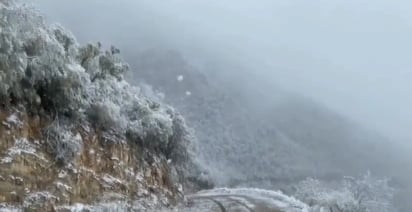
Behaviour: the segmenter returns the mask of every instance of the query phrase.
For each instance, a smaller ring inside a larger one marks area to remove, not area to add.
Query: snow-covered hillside
[[[320,179],[318,187],[327,184],[341,184],[344,177],[348,175],[360,176],[369,170],[380,178],[395,177],[400,175],[389,175],[383,170],[389,170],[399,161],[395,159],[395,151],[387,148],[385,138],[365,129],[323,106],[305,97],[276,90],[264,91],[248,86],[246,81],[237,85],[229,79],[236,79],[236,75],[223,82],[210,75],[208,70],[200,70],[193,66],[178,53],[173,51],[149,50],[142,53],[129,53],[134,59],[131,65],[137,68],[130,79],[134,79],[140,83],[144,82],[151,85],[148,93],[173,105],[180,110],[194,129],[199,141],[198,145],[200,162],[208,168],[209,176],[217,185],[236,187],[255,187],[267,189],[281,189],[289,195],[298,195],[296,186],[310,178]],[[340,194],[327,197],[328,192],[321,194],[329,201],[345,196],[345,192],[335,187],[329,189],[330,193]],[[385,190],[386,185],[382,184],[379,189]],[[389,196],[383,202],[389,201],[393,198]],[[319,195],[314,189],[312,195]],[[191,95],[186,95],[186,91],[190,91]],[[232,83],[233,88],[227,84]],[[383,153],[386,157],[382,158]]]

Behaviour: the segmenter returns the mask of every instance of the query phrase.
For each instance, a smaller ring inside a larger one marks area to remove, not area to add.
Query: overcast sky
[[[263,86],[274,84],[311,97],[360,122],[379,129],[388,135],[406,139],[412,139],[411,131],[412,121],[412,2],[404,0],[222,0],[118,0],[114,1],[84,0],[35,0],[39,7],[48,17],[51,22],[61,22],[70,29],[84,42],[98,40],[108,43],[113,43],[121,47],[151,47],[158,46],[176,49],[194,59],[224,61],[240,64],[250,70],[248,74],[255,76]]]

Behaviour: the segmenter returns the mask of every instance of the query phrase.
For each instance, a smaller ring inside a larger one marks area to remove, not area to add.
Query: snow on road
[[[260,189],[248,188],[235,188],[231,189],[225,188],[218,188],[220,189],[207,190],[191,195],[187,196],[186,204],[177,210],[180,211],[187,212],[191,211],[202,212],[216,211],[217,212],[228,212],[232,211],[243,212],[310,212],[310,207],[295,198],[287,196],[277,191],[272,191]]]

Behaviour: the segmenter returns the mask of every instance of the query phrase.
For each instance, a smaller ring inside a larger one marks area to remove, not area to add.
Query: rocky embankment
[[[4,207],[15,207],[30,211],[50,211],[54,210],[61,211],[66,208],[71,208],[75,204],[95,205],[101,203],[111,203],[124,202],[122,206],[137,209],[153,209],[173,205],[179,199],[182,189],[181,184],[174,184],[171,179],[169,165],[166,158],[149,153],[137,146],[130,145],[125,141],[114,141],[100,132],[96,132],[91,126],[86,126],[73,130],[71,139],[77,139],[85,145],[77,151],[73,162],[64,166],[57,161],[53,155],[51,147],[43,132],[51,122],[37,116],[29,117],[25,111],[11,110],[13,111],[1,110],[0,115],[0,152],[1,156],[0,163],[0,201]]]

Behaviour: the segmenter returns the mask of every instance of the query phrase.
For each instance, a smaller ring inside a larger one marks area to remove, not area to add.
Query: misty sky
[[[68,27],[82,42],[98,40],[108,43],[113,43],[121,48],[158,46],[175,49],[184,53],[187,58],[199,61],[224,61],[241,65],[250,71],[242,74],[252,74],[258,86],[265,86],[270,90],[272,85],[279,85],[287,89],[315,98],[351,118],[381,130],[389,135],[412,140],[409,130],[412,125],[412,59],[412,5],[411,1],[381,0],[259,0],[118,0],[114,1],[82,0],[69,1],[45,0],[35,0],[39,7],[49,18],[52,22],[57,21]]]

